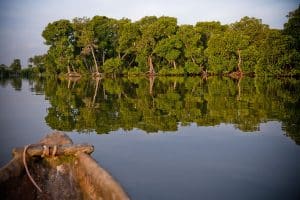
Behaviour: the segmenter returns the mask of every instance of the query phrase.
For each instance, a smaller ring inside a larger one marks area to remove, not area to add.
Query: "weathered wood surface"
[[[94,146],[87,144],[78,144],[74,145],[71,139],[65,134],[57,131],[52,133],[45,136],[38,144],[34,144],[27,149],[26,154],[28,155],[28,159],[35,156],[41,156],[44,154],[44,156],[59,156],[64,155],[68,156],[71,155],[75,155],[79,153],[83,153],[90,154],[94,151]],[[0,168],[0,183],[4,182],[10,178],[19,176],[24,170],[24,166],[22,162],[22,155],[25,147],[14,148],[12,152],[13,154],[13,159],[9,163],[4,166]],[[56,145],[55,155],[52,154],[55,148]],[[47,150],[45,154],[44,144]]]
[[[14,156],[14,158],[7,164],[1,168],[0,169],[0,185],[9,179],[13,177],[18,177],[24,170],[24,166],[22,162],[21,154],[18,156]]]
[[[41,144],[50,145],[52,144],[53,145],[60,145],[69,144],[73,144],[72,140],[64,133],[59,131],[56,131],[52,133],[47,135],[41,140],[37,143]]]
[[[92,145],[86,144],[79,144],[73,145],[75,144],[58,145],[48,145],[34,144],[36,145],[29,146],[27,150],[27,155],[32,156],[42,156],[44,153],[45,155],[44,156],[50,156],[71,155],[75,155],[78,153],[83,153],[90,154],[94,151],[94,147]],[[22,148],[17,148],[13,149],[13,155],[21,154],[24,150],[24,147],[20,147]],[[55,146],[57,150],[55,152]],[[43,152],[46,152],[46,154],[45,153]]]
[[[74,167],[74,176],[77,181],[82,189],[84,195],[84,199],[100,199],[99,197],[104,200],[129,200],[129,198],[120,185],[108,172],[104,169],[92,158],[88,155],[80,152],[77,156],[77,163]]]
[[[83,144],[74,145],[71,139],[65,134],[61,132],[55,132],[48,135],[37,144],[28,147],[26,153],[30,170],[37,184],[44,190],[40,194],[29,180],[26,174],[22,160],[22,155],[25,147],[13,149],[14,158],[7,165],[0,169],[0,192],[5,199],[10,199],[13,197],[19,198],[21,194],[26,199],[45,199],[46,195],[50,199],[91,199],[114,200],[129,200],[128,196],[118,182],[89,155],[94,149],[93,145]],[[56,157],[62,155],[71,155],[75,158],[67,163],[47,164],[45,164],[40,157],[45,154],[45,146],[46,146],[48,157],[45,162],[55,161]],[[52,155],[54,150],[56,156]],[[60,187],[65,189],[59,191]]]

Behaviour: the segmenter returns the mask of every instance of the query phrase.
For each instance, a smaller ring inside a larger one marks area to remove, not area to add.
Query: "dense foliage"
[[[260,20],[255,18],[245,17],[235,23],[228,25],[222,25],[218,22],[199,22],[195,25],[177,25],[177,18],[164,16],[160,17],[147,16],[135,22],[128,19],[115,19],[102,16],[96,16],[91,19],[87,18],[76,18],[71,21],[63,19],[48,24],[42,34],[45,40],[45,44],[50,46],[48,52],[44,57],[45,70],[49,74],[69,73],[74,72],[85,73],[128,74],[155,73],[167,75],[186,74],[230,74],[234,73],[264,75],[294,75],[300,73],[299,31],[299,8],[290,14],[284,30],[271,29]]]
[[[20,59],[14,59],[12,63],[9,65],[11,66],[7,66],[3,64],[0,65],[0,77],[5,77],[9,76],[14,77],[19,76],[21,73],[21,63]]]
[[[45,63],[44,61],[46,57],[46,55],[37,55],[33,57],[28,59],[28,62],[29,64],[27,68],[22,68],[20,59],[14,59],[10,66],[7,66],[3,64],[0,65],[0,77],[2,78],[15,77],[21,77],[26,78],[44,76],[45,74]]]

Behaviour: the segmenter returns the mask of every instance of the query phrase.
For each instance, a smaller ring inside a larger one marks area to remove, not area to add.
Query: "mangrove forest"
[[[101,74],[107,74],[111,76],[124,75],[138,75],[143,74],[158,75],[231,75],[239,77],[243,75],[258,76],[294,76],[300,74],[300,40],[299,36],[300,28],[299,24],[300,6],[294,11],[289,13],[287,22],[282,30],[270,28],[259,19],[251,17],[244,17],[237,22],[227,25],[222,25],[219,21],[199,22],[194,25],[178,24],[177,19],[173,17],[163,16],[159,17],[153,16],[147,16],[135,22],[125,18],[119,19],[110,18],[105,16],[95,16],[91,19],[86,17],[69,20],[63,19],[49,23],[42,32],[45,43],[49,48],[45,55],[37,55],[29,59],[29,68],[22,74],[41,74],[52,75],[67,74],[71,76],[78,76],[91,73],[97,76]],[[1,74],[5,74],[5,69],[12,71],[21,70],[17,58],[9,68],[1,65]]]

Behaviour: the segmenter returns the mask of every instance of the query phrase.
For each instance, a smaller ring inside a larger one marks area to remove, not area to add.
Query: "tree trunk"
[[[135,58],[134,58],[130,61],[129,66],[130,68],[131,66],[135,60]]]
[[[207,69],[203,70],[202,71],[202,77],[206,79],[207,79],[208,74]]]
[[[88,64],[85,57],[84,56],[83,60],[86,67],[91,73],[92,71],[92,70],[90,66]]]
[[[107,95],[106,94],[104,84],[103,87],[103,96],[106,101],[107,99]]]
[[[73,82],[72,87],[72,89],[74,89],[76,85],[76,80],[77,82],[76,78]]]
[[[99,82],[99,79],[100,81],[99,77],[96,77],[96,85],[93,98],[92,105],[93,106],[94,106],[97,94]]]
[[[177,68],[176,63],[174,60],[173,63],[174,69],[176,69]]]
[[[148,61],[149,69],[149,73],[150,75],[154,75],[155,73],[154,69],[151,55],[149,56],[148,57]]]
[[[71,72],[69,64],[67,66],[68,74],[68,76]]]
[[[241,99],[241,86],[240,86],[242,79],[242,78],[241,76],[238,80],[238,85],[237,83],[238,91],[237,100],[240,101]]]
[[[103,50],[102,55],[102,62],[104,66],[105,60],[105,52]]]
[[[73,65],[71,65],[73,73],[74,72],[76,72],[76,71]]]
[[[241,56],[241,51],[239,48],[237,52],[238,54],[238,72],[242,73],[241,65],[242,61]]]
[[[70,89],[71,81],[70,77],[68,80],[68,87],[67,85],[68,89]]]
[[[191,56],[192,61],[195,65],[196,64],[195,59],[194,60],[193,56]]]
[[[126,53],[121,57],[119,58],[123,60],[127,55],[127,53]]]
[[[149,79],[149,93],[151,97],[153,95],[153,91],[154,81],[155,77],[154,76],[150,76]]]
[[[95,56],[94,51],[92,46],[90,46],[92,54],[94,60],[96,72],[98,75],[98,72],[99,74],[98,67]]]

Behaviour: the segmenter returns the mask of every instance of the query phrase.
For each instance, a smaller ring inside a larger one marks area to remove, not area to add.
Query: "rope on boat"
[[[49,152],[50,152],[49,148],[45,145],[43,145],[43,152],[41,156],[42,158],[46,156],[49,156]]]
[[[30,180],[33,184],[38,190],[40,192],[42,192],[41,188],[39,187],[32,177],[28,169],[28,167],[26,161],[26,153],[29,146],[30,148],[31,144],[28,144],[30,145],[26,145],[24,148],[23,155],[23,163],[27,174]]]

